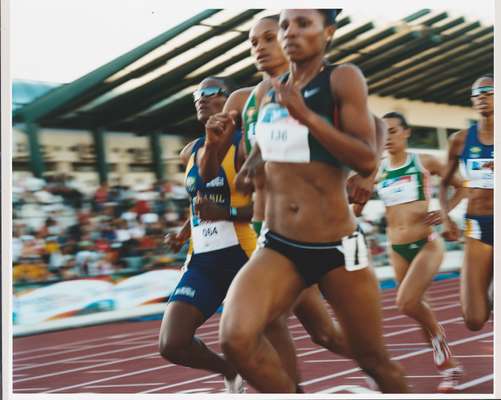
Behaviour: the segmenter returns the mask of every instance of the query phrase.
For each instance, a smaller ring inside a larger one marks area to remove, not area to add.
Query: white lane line
[[[62,391],[79,387],[85,387],[92,384],[127,377],[145,373],[167,368],[174,367],[174,364],[168,364],[159,366],[123,374],[104,378],[86,382],[69,386],[62,387],[50,390],[45,393],[54,393]]]
[[[160,385],[164,383],[162,382],[158,383],[140,383],[120,384],[100,385],[91,385],[85,387],[94,389],[101,388],[125,387],[138,387],[147,386]]]
[[[107,359],[81,360],[72,361],[62,362],[65,364],[77,364],[96,363],[106,362],[117,361],[121,359],[119,358],[111,358]]]
[[[410,346],[428,345],[429,345],[429,343],[423,342],[417,342],[415,343],[390,343],[386,344],[387,347]]]
[[[154,389],[151,389],[147,391],[140,392],[141,394],[152,393],[156,392],[160,390],[166,389],[196,382],[203,381],[207,379],[213,378],[217,376],[220,376],[220,374],[213,374],[205,376],[202,377],[189,380],[169,385],[162,386]]]
[[[85,371],[85,373],[93,374],[100,373],[111,373],[122,372],[122,369],[112,369],[108,370],[104,370],[90,371]]]
[[[14,357],[18,355],[29,353],[39,352],[51,350],[58,350],[62,349],[65,350],[73,346],[79,346],[85,344],[97,342],[110,339],[120,338],[146,334],[146,332],[152,333],[154,332],[158,332],[158,329],[153,330],[152,329],[145,331],[138,331],[132,332],[125,334],[116,335],[112,335],[105,337],[83,340],[72,342],[62,344],[36,348],[20,351],[14,351]],[[21,340],[23,338],[20,338],[13,341]]]
[[[480,342],[489,343],[493,343],[493,340],[491,339],[487,340],[483,340]]]
[[[132,357],[135,359],[142,358],[150,356],[157,356],[157,353],[153,353],[148,355],[137,357]],[[156,368],[154,369],[157,369],[166,367],[168,366],[161,366]],[[219,323],[217,322],[215,323],[211,324],[213,325],[219,325]],[[302,338],[307,337],[310,335],[306,335],[300,338]],[[112,379],[117,377],[111,377],[109,378],[105,378],[108,379]],[[121,360],[118,362],[123,361],[127,361],[127,359],[123,359],[125,360]],[[58,392],[61,389],[57,389]],[[79,385],[77,386],[81,386],[83,385]],[[295,338],[298,339],[300,339],[299,338]],[[139,374],[141,372],[140,370]],[[59,374],[61,373],[56,373]]]
[[[352,373],[362,371],[357,367],[347,370],[317,378],[302,382],[301,385],[305,386],[320,382],[341,376],[348,375]],[[448,342],[449,346],[453,346],[485,338],[494,334],[491,332],[486,333],[470,337],[453,342]],[[399,357],[392,357],[392,360],[400,360],[433,351],[430,349],[424,349],[417,351],[413,352],[398,356]],[[440,323],[443,325],[443,322]]]
[[[149,342],[142,342],[142,344],[136,343],[122,343],[128,347],[124,348],[99,353],[89,354],[82,356],[59,360],[50,361],[45,363],[39,364],[29,364],[30,366],[23,367],[19,368],[15,368],[14,370],[21,370],[38,367],[52,365],[75,360],[79,359],[83,359],[99,355],[126,351],[137,348],[144,347],[153,346],[157,346],[157,340]],[[197,333],[196,337],[205,337],[213,335],[217,333],[217,332],[212,331],[199,334]],[[79,352],[88,349],[76,349],[74,350],[68,350],[57,354],[69,353],[74,352]],[[111,344],[99,344],[101,345],[89,346],[89,350],[91,348],[104,347],[111,346]],[[39,355],[41,356],[29,357],[24,359],[44,358],[48,358],[47,355]],[[148,337],[153,335],[150,334],[133,339],[128,340],[130,341]],[[136,345],[139,347],[130,347],[131,344]],[[155,337],[158,337],[158,331],[156,331]],[[54,355],[57,353],[53,353],[50,355]]]
[[[454,357],[455,358],[493,358],[493,355],[459,355],[455,354]]]
[[[459,390],[463,390],[480,384],[489,381],[493,380],[494,375],[492,374],[488,374],[490,375],[483,376],[468,382],[466,382],[456,387],[458,391]]]
[[[122,353],[126,351],[134,350],[142,348],[152,346],[149,344],[147,345],[139,345],[123,349],[120,349],[103,352],[97,353],[89,354],[82,356],[65,359],[54,361],[43,363],[34,366],[26,367],[22,367],[15,370],[20,371],[24,370],[29,369],[44,367],[54,365],[82,360],[86,360],[93,357],[104,355],[104,356],[117,353]]]
[[[326,359],[324,360],[305,360],[305,363],[318,363],[335,362],[348,362],[353,360],[347,359]]]
[[[197,389],[191,389],[177,392],[175,392],[180,394],[182,393],[186,394],[193,393],[211,393],[213,389],[214,388],[199,388]]]
[[[347,391],[351,393],[361,394],[364,393],[380,393],[369,389],[368,388],[356,385],[341,385],[339,386],[318,392],[316,393],[334,393],[343,391]]]
[[[53,389],[46,393],[51,393],[58,392],[63,390],[72,389],[90,384],[98,383],[112,380],[141,374],[166,368],[169,368],[177,366],[174,364],[167,364],[154,367],[130,372],[119,375],[107,377],[91,381]],[[143,356],[136,356],[132,357],[118,361],[119,362],[123,362],[135,360],[140,359],[145,357]],[[62,373],[70,372],[74,372],[79,370],[88,369],[89,367],[85,368],[80,368],[75,370],[65,371],[60,373],[52,374],[50,375],[58,375]],[[93,366],[98,367],[113,364],[111,363],[104,363],[104,364]],[[207,346],[218,342],[208,342]]]
[[[45,391],[50,388],[20,388],[22,389],[17,389],[13,390],[14,395],[16,392],[27,391],[45,392]]]

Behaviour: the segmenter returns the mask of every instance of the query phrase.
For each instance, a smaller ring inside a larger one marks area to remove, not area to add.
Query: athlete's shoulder
[[[365,78],[359,67],[350,63],[344,63],[336,66],[330,73],[330,83],[332,92],[342,96],[346,95],[348,96],[352,93],[363,93],[367,95],[368,90]]]
[[[272,79],[270,78],[266,78],[257,85],[256,88],[255,92],[256,100],[257,104],[260,104],[265,95],[266,95],[271,88],[272,86]]]
[[[414,153],[418,160],[424,168],[432,174],[439,174],[444,166],[441,160],[435,156],[430,154],[422,154]]]
[[[331,79],[341,80],[353,78],[356,79],[365,79],[363,74],[360,68],[354,64],[350,63],[345,63],[333,66],[331,70]]]
[[[253,87],[244,87],[246,88],[241,88],[233,92],[229,97],[225,104],[224,109],[225,111],[234,110],[241,112],[247,100],[253,89]]]
[[[450,146],[462,146],[467,138],[469,129],[463,129],[454,133],[450,136],[448,140]]]
[[[187,165],[196,143],[202,138],[198,138],[193,140],[186,145],[184,147],[181,151],[179,155],[181,162],[185,165]]]

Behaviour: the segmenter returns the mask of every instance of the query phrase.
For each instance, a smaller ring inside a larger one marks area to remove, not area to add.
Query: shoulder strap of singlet
[[[197,151],[202,147],[203,147],[205,140],[205,136],[200,136],[196,141],[192,149],[192,154],[195,154],[196,156]]]
[[[468,157],[470,147],[474,146],[476,144],[477,140],[477,124],[475,123],[468,128],[466,136],[462,153],[460,158],[465,159],[469,158]]]

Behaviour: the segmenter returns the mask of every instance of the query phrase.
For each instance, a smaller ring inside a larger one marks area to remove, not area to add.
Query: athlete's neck
[[[494,115],[492,114],[486,117],[482,117],[479,122],[479,134],[487,139],[493,139],[493,135]]]
[[[290,67],[291,73],[294,77],[295,82],[299,82],[299,86],[302,87],[306,84],[323,69],[324,65],[324,53],[319,54],[313,58],[300,62],[292,62]]]
[[[264,80],[271,77],[271,78],[275,78],[282,75],[287,72],[289,68],[289,64],[284,64],[268,71],[263,71],[263,80]]]
[[[404,149],[396,153],[389,153],[389,157],[390,167],[395,168],[395,167],[399,167],[403,165],[407,159],[407,152],[405,148]]]

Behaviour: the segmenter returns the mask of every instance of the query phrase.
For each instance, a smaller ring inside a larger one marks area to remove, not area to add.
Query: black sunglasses
[[[223,95],[227,98],[229,96],[228,92],[223,89],[219,87],[214,86],[212,87],[207,87],[200,89],[197,90],[193,93],[194,101],[195,102],[199,101],[202,97],[210,97],[218,95]]]
[[[472,92],[471,97],[477,97],[481,95],[482,94],[487,94],[492,95],[494,92],[494,87],[492,86],[480,86],[482,87],[477,87],[472,89]]]

